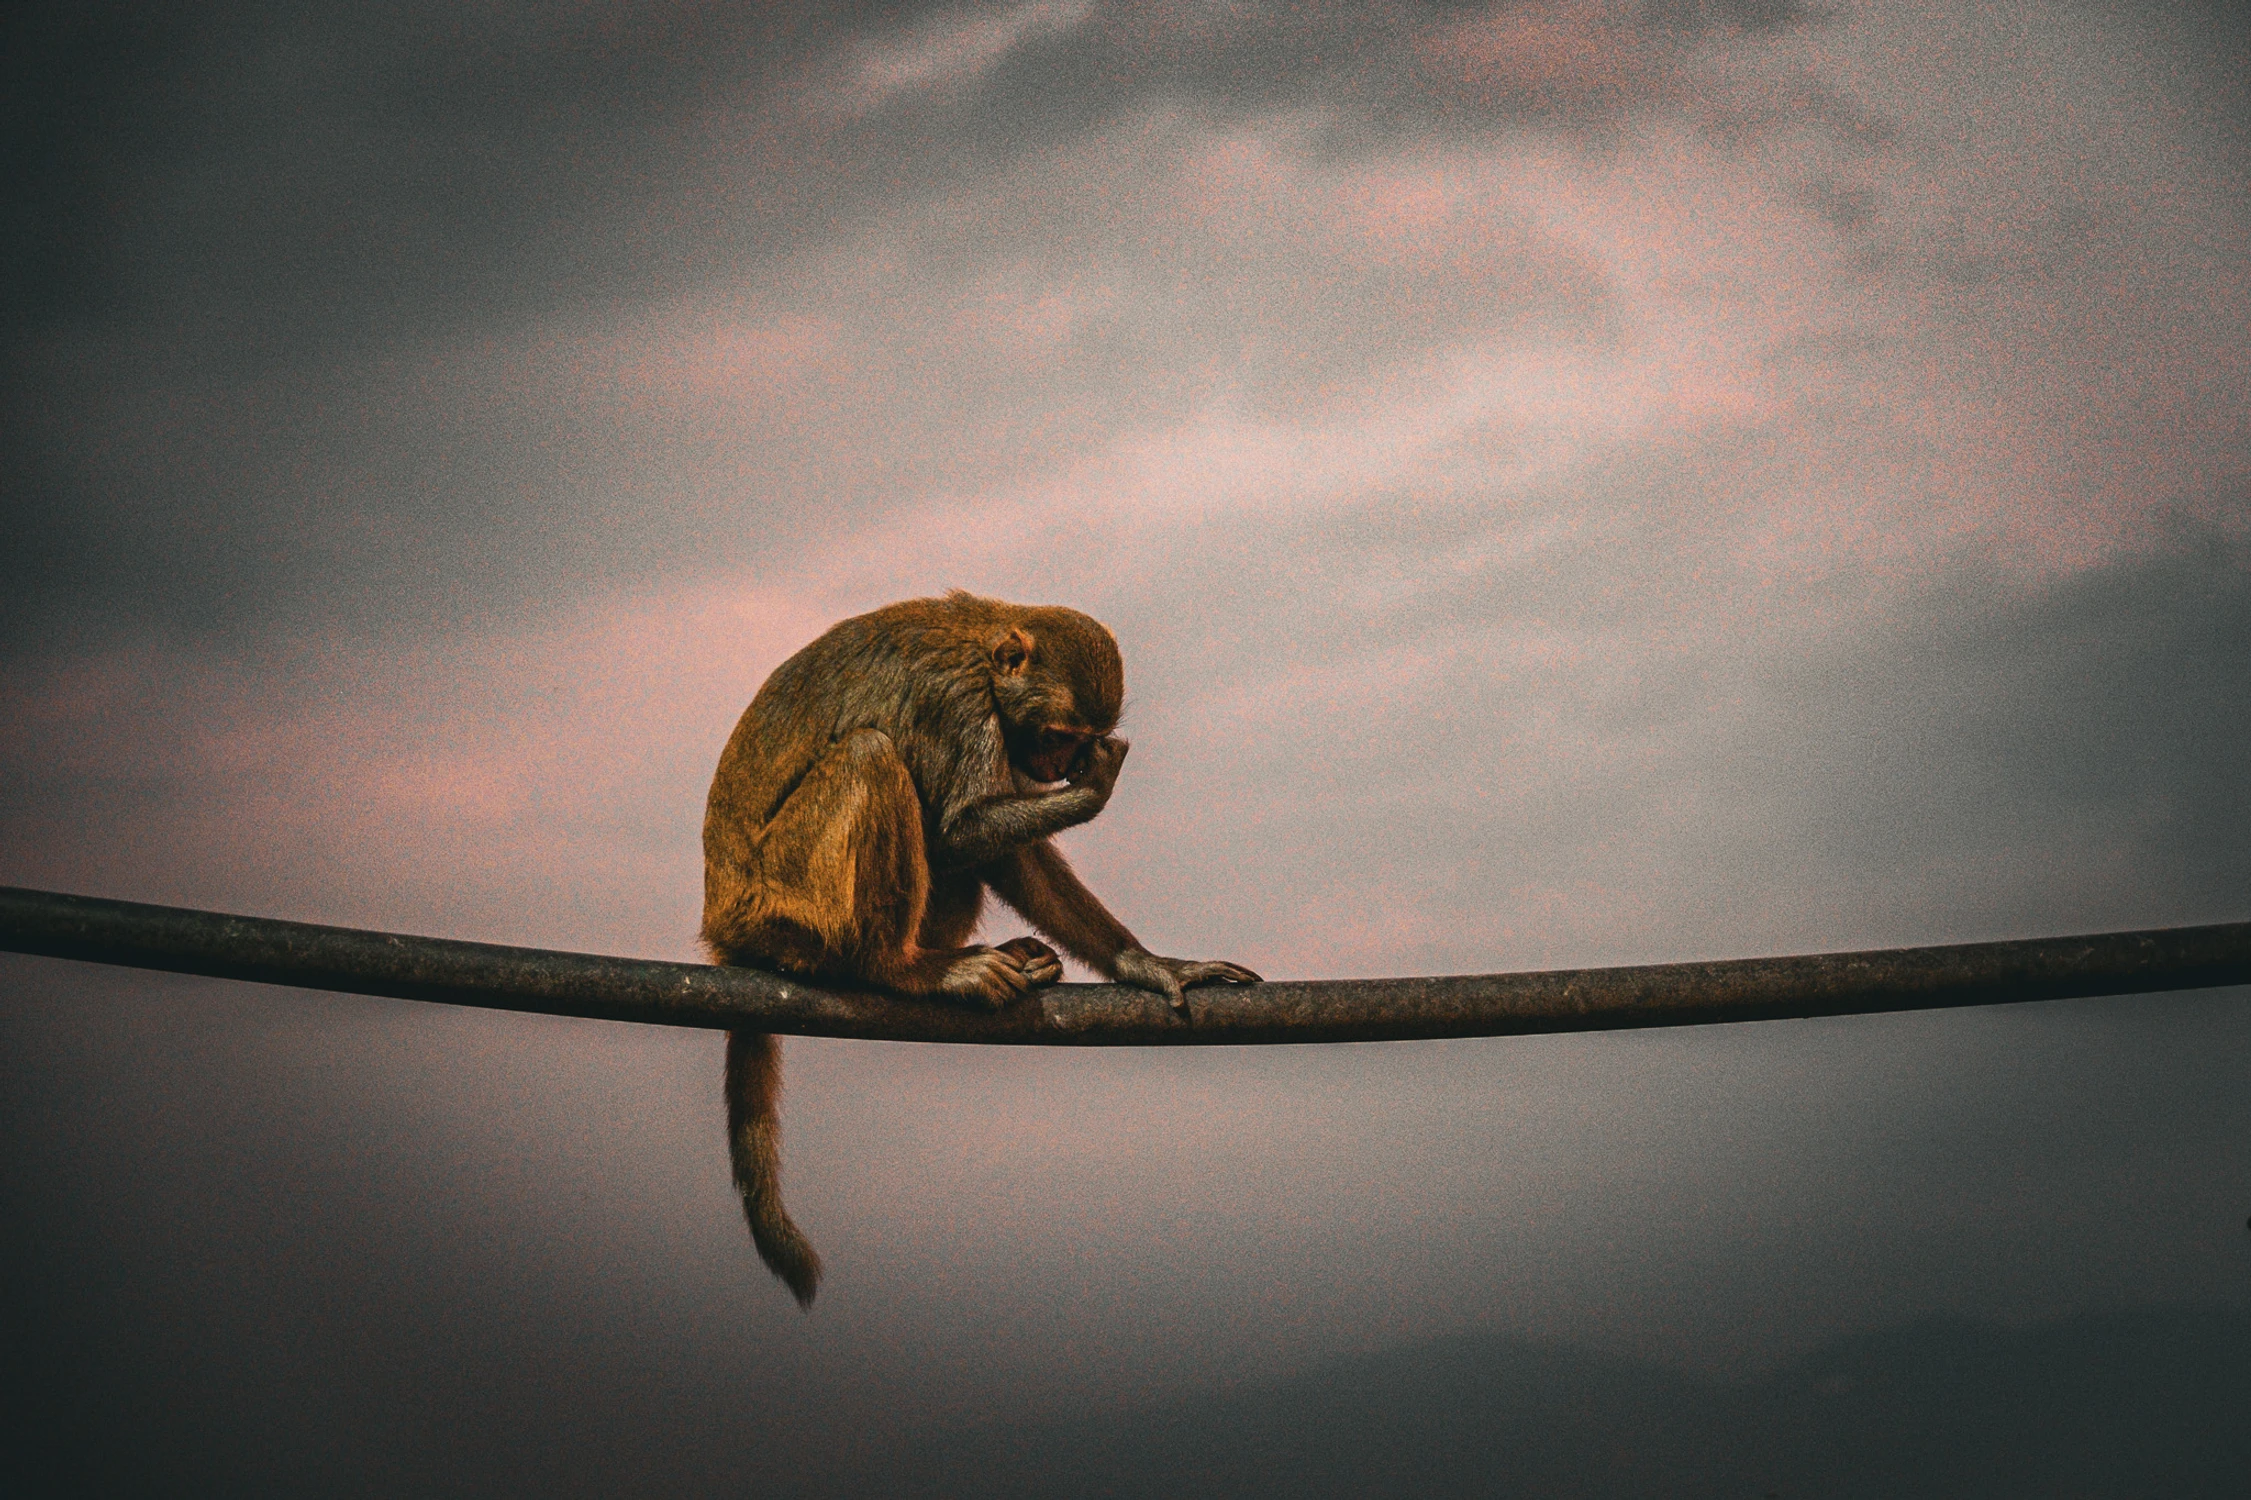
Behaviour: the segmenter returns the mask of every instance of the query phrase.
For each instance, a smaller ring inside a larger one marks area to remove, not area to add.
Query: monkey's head
[[[1076,772],[1093,745],[1115,729],[1123,704],[1123,662],[1110,631],[1090,617],[1065,607],[1026,608],[996,632],[990,648],[995,702],[1000,714],[1010,762],[1032,780],[1045,783],[1060,782]]]

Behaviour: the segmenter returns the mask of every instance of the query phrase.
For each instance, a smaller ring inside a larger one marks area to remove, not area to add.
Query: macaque
[[[1097,816],[1110,798],[1129,746],[1113,734],[1123,703],[1123,661],[1108,629],[1070,608],[1019,606],[955,591],[940,599],[907,600],[839,623],[777,668],[757,693],[725,746],[707,800],[702,940],[714,963],[762,966],[819,980],[997,1008],[1062,977],[1056,949],[1029,935],[991,946],[969,944],[988,889],[1062,950],[1111,980],[1161,993],[1184,1009],[1184,988],[1206,982],[1253,983],[1260,977],[1235,963],[1164,958],[1150,953],[1075,876],[1052,837]],[[729,1038],[725,1081],[734,1177],[760,1257],[806,1307],[818,1290],[820,1260],[783,1208],[779,1188],[779,1044],[767,1033],[736,1031]]]

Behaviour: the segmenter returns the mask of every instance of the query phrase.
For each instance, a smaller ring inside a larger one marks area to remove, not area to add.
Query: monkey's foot
[[[1022,963],[1026,979],[1032,986],[1043,986],[1057,983],[1063,975],[1060,959],[1053,949],[1040,940],[1027,936],[1013,939],[998,945],[995,951],[1015,955]]]
[[[972,948],[963,951],[947,968],[938,986],[940,994],[997,1009],[1032,989],[1037,981],[1030,977],[1026,960],[1020,953],[1004,948]],[[1046,962],[1055,964],[1051,953]]]

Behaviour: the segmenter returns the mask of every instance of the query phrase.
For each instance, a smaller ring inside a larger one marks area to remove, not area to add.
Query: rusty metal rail
[[[1185,1019],[1153,995],[1115,985],[1058,984],[999,1011],[820,988],[756,970],[562,952],[305,924],[0,886],[0,950],[309,988],[540,1013],[671,1025],[886,1040],[1068,1045],[1224,1044],[1404,1040],[1636,1028],[1986,1005],[2251,983],[2251,923],[1873,951],[1478,976],[1286,982],[1192,990]]]

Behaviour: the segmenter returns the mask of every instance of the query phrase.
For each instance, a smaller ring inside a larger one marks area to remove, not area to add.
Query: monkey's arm
[[[1104,804],[1082,788],[1067,788],[1060,791],[1001,795],[971,803],[944,820],[940,830],[940,860],[947,865],[970,867],[986,865],[1094,818]]]
[[[1012,792],[977,799],[947,810],[940,821],[938,859],[957,868],[984,866],[1095,817],[1107,804],[1129,745],[1112,736],[1090,745],[1084,765],[1065,787],[1054,791]]]
[[[1137,938],[1083,885],[1055,845],[1042,841],[1017,850],[979,872],[1002,900],[1067,952],[1107,977],[1115,978],[1118,954],[1141,948]]]
[[[1044,840],[1018,850],[980,872],[1000,898],[1077,959],[1118,982],[1164,994],[1176,1009],[1185,1006],[1184,988],[1206,982],[1256,983],[1260,975],[1228,962],[1173,959],[1150,954],[1075,875],[1059,850]]]

